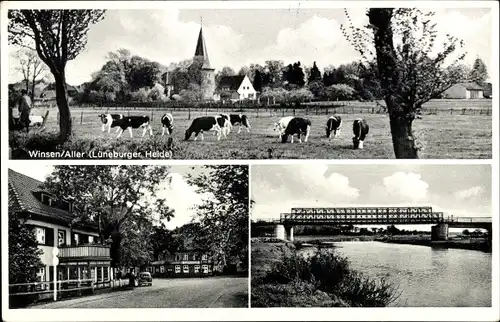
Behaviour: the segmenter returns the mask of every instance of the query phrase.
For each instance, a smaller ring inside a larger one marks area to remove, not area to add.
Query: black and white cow
[[[226,120],[225,121],[224,123],[221,123],[221,121],[219,121],[223,135],[226,137],[230,133],[232,129],[232,125],[230,121],[230,115],[228,114],[222,113],[218,115],[221,117]],[[216,133],[217,132],[214,132],[214,136]]]
[[[153,135],[149,116],[124,116],[123,118],[114,120],[112,124],[116,124],[119,128],[121,130],[117,136],[118,139],[126,129],[128,129],[131,137],[133,137],[132,129],[143,128],[142,138],[149,129],[149,135]]]
[[[118,125],[119,124],[114,121],[124,118],[122,114],[101,114],[97,117],[99,117],[102,123],[102,132],[106,131],[106,127],[107,128],[107,132],[110,133],[111,128],[118,126]],[[116,132],[117,132],[121,129],[118,128]]]
[[[287,127],[289,122],[295,117],[291,116],[285,116],[287,117],[282,117],[278,122],[274,123],[274,127],[273,130],[277,132],[278,132],[278,139],[281,139],[282,136]]]
[[[301,137],[302,134],[305,135],[304,141],[307,142],[310,132],[311,127],[311,123],[309,119],[304,118],[300,117],[293,117],[290,121],[281,137],[282,143],[286,143],[289,135],[291,138],[291,143],[293,143],[293,137],[296,133],[300,142],[302,142]]]
[[[342,124],[342,120],[340,116],[332,116],[327,120],[326,131],[326,137],[330,139],[333,132],[334,137],[337,137],[340,132]]]
[[[231,126],[239,125],[239,128],[237,133],[240,133],[241,132],[241,128],[244,127],[247,129],[247,132],[250,132],[251,127],[247,116],[242,114],[229,114],[229,120],[231,124]]]
[[[354,121],[353,126],[353,131],[354,135],[353,140],[353,148],[356,149],[363,149],[363,143],[369,131],[369,126],[364,119],[358,118]]]
[[[166,130],[167,134],[167,135],[171,135],[171,134],[173,130],[173,116],[169,113],[167,113],[162,116],[161,121],[163,129],[162,132],[162,136],[164,136]]]
[[[194,119],[191,124],[189,128],[185,131],[185,140],[189,140],[193,132],[195,136],[194,140],[197,140],[198,135],[201,133],[201,140],[205,140],[204,139],[203,133],[209,131],[214,131],[217,135],[217,140],[220,140],[221,135],[226,135],[223,129],[227,127],[229,122],[225,117],[219,116],[205,116],[199,117]]]

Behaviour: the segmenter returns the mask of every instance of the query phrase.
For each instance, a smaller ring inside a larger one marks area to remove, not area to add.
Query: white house
[[[9,214],[16,214],[28,227],[32,228],[35,233],[39,249],[43,252],[40,258],[42,265],[36,269],[39,281],[53,281],[54,274],[53,251],[56,246],[59,250],[57,272],[57,280],[69,280],[92,279],[96,282],[106,283],[113,279],[113,271],[110,266],[111,260],[109,246],[99,244],[100,240],[97,227],[94,225],[75,221],[72,203],[49,193],[40,188],[42,183],[37,180],[16,172],[9,169],[8,175],[9,179],[8,186],[9,198]]]
[[[484,98],[484,89],[476,83],[459,83],[452,86],[443,93],[443,98],[456,99],[480,99]]]
[[[230,101],[234,102],[244,100],[255,100],[257,97],[257,93],[252,84],[248,76],[236,75],[238,76],[222,76],[216,89],[215,100]]]

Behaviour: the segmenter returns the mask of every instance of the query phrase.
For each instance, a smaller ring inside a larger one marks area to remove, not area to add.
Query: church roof
[[[205,40],[204,40],[202,27],[201,26],[200,30],[196,48],[195,51],[195,58],[197,57],[201,57],[203,58],[203,62],[202,69],[212,69],[209,59],[208,54],[206,47]]]

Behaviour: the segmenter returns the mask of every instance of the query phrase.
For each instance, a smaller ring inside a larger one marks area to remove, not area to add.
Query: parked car
[[[147,285],[152,286],[152,279],[153,281],[151,274],[148,272],[141,272],[138,277],[137,282],[138,280],[138,286]]]

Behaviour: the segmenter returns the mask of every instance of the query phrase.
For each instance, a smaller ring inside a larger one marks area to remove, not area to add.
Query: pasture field
[[[342,130],[337,138],[328,139],[324,136],[327,118],[335,113],[332,107],[328,112],[324,109],[295,110],[295,115],[309,118],[313,124],[308,142],[281,143],[273,129],[273,123],[284,115],[293,115],[293,110],[272,109],[260,110],[250,109],[231,113],[243,113],[249,117],[252,128],[249,134],[243,127],[241,133],[237,133],[238,127],[234,127],[229,136],[218,141],[212,133],[205,133],[205,141],[193,141],[194,133],[189,141],[184,141],[184,133],[194,118],[206,115],[216,115],[222,112],[231,114],[230,110],[186,109],[144,109],[72,108],[74,138],[105,142],[122,141],[123,144],[130,144],[131,150],[147,142],[155,146],[160,142],[167,140],[167,136],[162,137],[161,117],[166,111],[174,116],[174,130],[172,135],[176,146],[184,152],[172,158],[205,159],[265,159],[269,158],[294,159],[392,159],[394,156],[388,116],[374,112],[372,107],[363,108],[349,106],[345,108],[336,108],[337,114],[341,116],[343,121]],[[491,107],[491,100],[482,100],[481,106],[471,106],[468,101],[455,101],[453,109],[448,111],[450,104],[440,107],[433,102],[435,113],[429,108],[430,114],[423,113],[422,118],[413,122],[414,134],[420,147],[419,157],[430,159],[477,159],[492,158],[492,113],[475,113],[475,109]],[[120,138],[116,138],[115,127],[109,134],[101,131],[101,122],[98,115],[107,112],[128,115],[149,115],[152,119],[153,138],[145,137],[141,139],[142,129],[133,130],[133,139],[126,130]],[[365,141],[364,150],[352,150],[352,123],[356,117],[365,118],[370,126],[370,132]],[[51,108],[46,126],[46,132],[58,132],[57,109]],[[43,109],[33,109],[34,114],[43,114]]]

